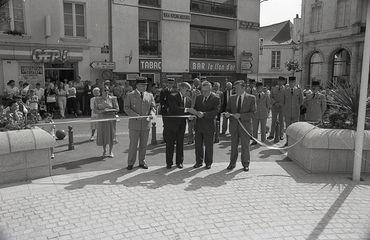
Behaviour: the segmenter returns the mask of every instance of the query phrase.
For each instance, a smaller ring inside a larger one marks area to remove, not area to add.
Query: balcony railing
[[[161,54],[161,41],[159,40],[153,40],[139,39],[139,54],[141,55],[160,56]]]
[[[235,47],[233,46],[227,46],[213,45],[203,44],[191,43],[190,46],[190,57],[193,58],[199,58],[220,59],[235,59]]]
[[[139,5],[142,5],[156,7],[160,7],[160,0],[139,0]]]
[[[210,1],[200,0],[191,0],[191,11],[193,12],[209,14],[214,15],[218,15],[235,18],[236,16],[236,5],[230,4],[224,4]]]

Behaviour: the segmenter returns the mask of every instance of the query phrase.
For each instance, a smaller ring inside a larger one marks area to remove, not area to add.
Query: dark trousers
[[[163,140],[166,142],[167,133],[168,131],[167,132],[168,128],[168,124],[169,118],[167,118],[164,116],[162,116],[163,126],[163,134],[162,132],[163,136]]]
[[[70,97],[72,98],[67,98],[67,113],[70,114],[77,114],[78,108],[77,103],[77,99],[74,97]]]
[[[84,110],[84,94],[82,93],[78,93],[76,94],[77,102],[77,109],[81,111],[83,114]]]
[[[186,124],[181,124],[176,127],[165,127],[167,128],[165,132],[166,136],[165,135],[166,143],[166,164],[169,165],[173,165],[173,164],[174,147],[176,143],[176,164],[182,164],[184,159],[183,147],[184,145],[184,137],[186,126]]]
[[[124,111],[124,102],[122,97],[117,97],[117,101],[119,106],[119,113],[123,113]]]
[[[195,131],[195,145],[196,163],[198,164],[202,164],[204,160],[206,165],[211,165],[213,162],[213,153],[214,135],[214,131],[204,131],[197,129]]]

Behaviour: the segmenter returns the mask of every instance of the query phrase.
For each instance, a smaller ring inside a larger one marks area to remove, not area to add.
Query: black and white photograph
[[[370,240],[370,27],[370,0],[0,0],[0,240],[288,240]]]

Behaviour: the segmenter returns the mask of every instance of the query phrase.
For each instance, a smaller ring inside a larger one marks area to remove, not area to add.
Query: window
[[[11,0],[4,2],[6,3],[1,2],[0,9],[0,32],[15,31],[19,32],[23,34],[25,33],[24,14],[24,4],[23,0]]]
[[[159,23],[150,21],[140,20],[139,23],[139,54],[142,55],[160,55],[161,50],[160,49],[159,33]]]
[[[312,6],[311,19],[311,32],[317,32],[321,31],[322,25],[322,4],[321,2],[317,2]]]
[[[333,65],[333,81],[339,83],[344,83],[349,81],[350,73],[350,61],[351,61],[349,52],[344,49],[340,50],[334,54]]]
[[[311,57],[310,59],[309,78],[310,81],[309,86],[311,86],[312,82],[313,81],[317,81],[321,82],[322,76],[322,70],[323,60],[320,54],[321,53],[315,52]]]
[[[139,21],[139,39],[152,40],[158,40],[158,30],[159,26],[158,22],[144,21]]]
[[[160,0],[139,0],[139,5],[143,5],[155,7],[160,7]]]
[[[339,27],[345,27],[349,25],[350,17],[350,1],[348,0],[338,0],[337,3],[337,7],[336,22],[336,26]]]
[[[191,43],[203,44],[210,45],[223,46],[227,46],[228,33],[227,31],[215,30],[207,29],[195,28],[191,28],[191,34],[190,39],[191,37]]]
[[[281,52],[279,51],[272,51],[272,55],[271,68],[276,69],[280,69],[281,57]]]
[[[85,29],[85,6],[84,4],[76,3],[65,2],[64,5],[64,22],[65,36],[78,37],[84,37],[86,36]]]

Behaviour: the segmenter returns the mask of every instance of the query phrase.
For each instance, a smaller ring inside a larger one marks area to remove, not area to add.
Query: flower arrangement
[[[293,76],[297,72],[301,72],[302,70],[298,61],[299,60],[288,60],[285,64],[286,69],[290,72],[291,72]]]

